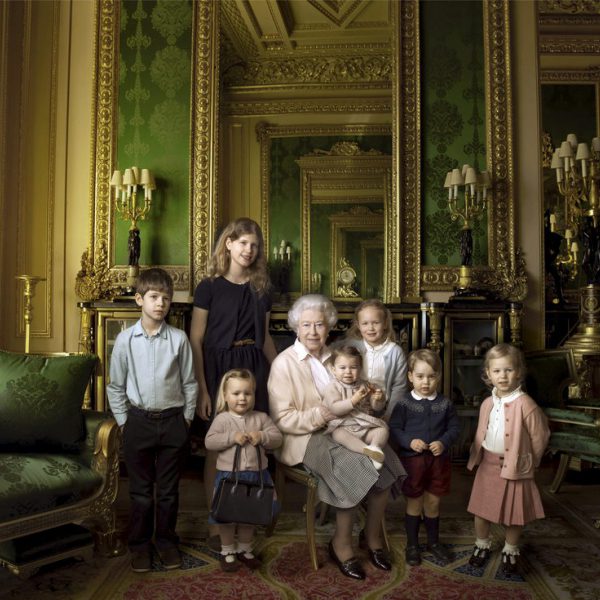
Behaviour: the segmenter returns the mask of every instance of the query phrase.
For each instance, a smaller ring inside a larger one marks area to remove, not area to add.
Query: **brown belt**
[[[238,347],[256,344],[254,339],[246,338],[247,339],[237,340],[232,343],[232,347]]]

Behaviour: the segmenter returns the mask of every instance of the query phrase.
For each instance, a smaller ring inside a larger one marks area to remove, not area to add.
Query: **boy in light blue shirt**
[[[107,393],[112,412],[123,433],[123,451],[129,479],[130,511],[129,546],[132,556],[131,566],[134,572],[149,572],[152,565],[152,539],[165,569],[175,569],[181,565],[181,557],[178,547],[178,538],[175,532],[179,498],[179,481],[188,446],[188,430],[194,415],[199,388],[194,375],[191,347],[185,332],[169,325],[165,321],[173,297],[173,283],[169,274],[161,268],[151,268],[142,272],[138,278],[135,299],[142,312],[140,321],[117,335],[111,359],[110,378]],[[156,486],[156,507],[154,490]]]

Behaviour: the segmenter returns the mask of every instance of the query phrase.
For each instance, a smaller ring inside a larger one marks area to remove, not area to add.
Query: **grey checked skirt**
[[[398,457],[388,444],[384,449],[385,461],[381,470],[377,471],[367,456],[349,450],[333,441],[329,435],[319,432],[311,435],[304,457],[303,465],[319,479],[317,494],[320,500],[337,508],[351,508],[357,506],[372,488],[383,490],[392,487],[392,494],[400,489],[406,473]]]

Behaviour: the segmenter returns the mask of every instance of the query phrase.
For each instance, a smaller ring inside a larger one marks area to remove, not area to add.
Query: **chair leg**
[[[389,541],[387,533],[385,518],[385,517],[386,516],[382,517],[381,526],[382,539],[385,550],[389,552],[391,547]]]
[[[275,469],[275,479],[274,483],[277,496],[281,509],[283,509],[283,496],[285,485],[285,474],[283,469],[279,466],[278,462]],[[265,535],[266,537],[270,537],[273,535],[278,519],[278,515],[275,515],[270,525],[266,526]]]
[[[307,488],[306,509],[306,532],[308,548],[312,566],[314,570],[318,570],[319,566],[316,549],[315,528],[316,487],[310,484]]]
[[[550,487],[549,491],[554,494],[558,492],[565,476],[567,471],[570,460],[570,455],[563,453],[561,453],[559,465],[556,472],[554,479]]]

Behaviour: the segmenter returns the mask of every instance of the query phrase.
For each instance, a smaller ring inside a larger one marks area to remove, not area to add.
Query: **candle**
[[[274,246],[273,251],[273,253],[275,260],[278,256],[278,251],[277,246]]]
[[[550,228],[551,232],[554,232],[556,228],[556,215],[553,213],[551,213],[549,219],[550,224]]]
[[[291,259],[291,247],[288,245],[286,248],[286,253],[288,261]]]
[[[569,240],[572,238],[572,232],[571,230],[567,228],[565,232],[565,237],[568,241]]]

